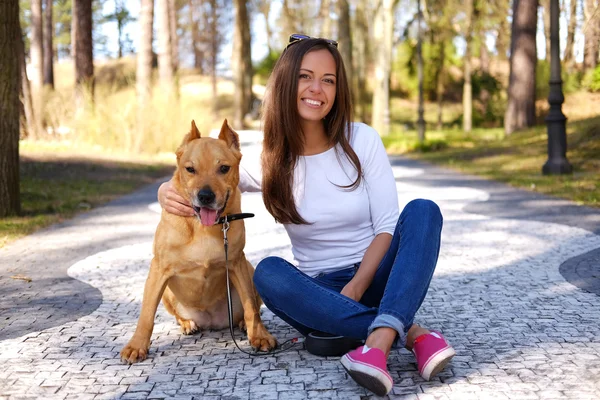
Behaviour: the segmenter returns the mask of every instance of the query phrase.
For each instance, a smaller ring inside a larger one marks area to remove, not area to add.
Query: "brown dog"
[[[220,329],[228,326],[225,258],[222,225],[216,223],[222,215],[228,215],[241,212],[241,194],[238,188],[240,153],[239,137],[228,125],[225,119],[218,139],[200,137],[200,133],[192,120],[191,130],[177,151],[177,167],[172,181],[175,188],[183,197],[189,199],[198,217],[181,217],[163,211],[154,239],[154,253],[144,291],[141,312],[134,335],[120,353],[122,360],[129,363],[144,360],[147,354],[153,329],[155,315],[161,296],[166,309],[174,315],[184,334],[191,334],[200,329]],[[230,279],[233,284],[232,295],[234,323],[246,327],[250,344],[255,348],[265,351],[276,347],[276,341],[261,322],[259,309],[261,301],[252,283],[254,269],[244,256],[245,232],[243,220],[231,221],[228,233],[229,247],[228,252]]]

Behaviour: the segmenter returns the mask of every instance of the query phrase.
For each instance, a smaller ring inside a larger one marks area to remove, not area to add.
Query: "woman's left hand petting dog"
[[[172,181],[175,188],[182,197],[189,199],[196,215],[192,217],[182,217],[163,211],[154,239],[154,254],[144,289],[141,313],[134,335],[120,353],[123,362],[132,363],[144,360],[147,356],[157,308],[161,298],[165,307],[177,319],[183,334],[191,334],[202,329],[222,329],[228,326],[226,275],[222,225],[218,223],[220,216],[241,213],[241,193],[237,186],[239,180],[240,144],[238,135],[224,120],[218,139],[202,138],[194,122],[177,151],[177,167]],[[251,346],[262,351],[267,351],[276,347],[277,341],[266,329],[260,317],[261,300],[253,284],[254,269],[244,256],[245,232],[243,219],[230,222],[228,234],[228,265],[233,286],[231,291],[234,323],[246,329]]]

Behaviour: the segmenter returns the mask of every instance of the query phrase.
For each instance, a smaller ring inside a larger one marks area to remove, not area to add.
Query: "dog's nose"
[[[198,192],[198,199],[201,204],[206,206],[207,205],[211,205],[215,200],[215,194],[209,189],[203,189]]]

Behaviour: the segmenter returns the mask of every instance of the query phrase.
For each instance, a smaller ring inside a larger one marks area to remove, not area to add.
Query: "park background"
[[[1,77],[7,79],[17,60],[21,78],[12,81],[19,90],[20,124],[10,131],[7,114],[0,116],[3,160],[0,232],[0,246],[20,236],[93,207],[171,173],[174,165],[173,153],[193,118],[205,135],[227,118],[235,129],[260,129],[260,102],[268,75],[292,32],[336,39],[352,81],[356,120],[372,124],[382,136],[388,152],[404,154],[593,207],[600,206],[600,3],[596,0],[556,0],[560,13],[559,36],[568,150],[566,156],[573,172],[565,175],[542,175],[542,167],[548,158],[546,118],[550,88],[550,0],[437,1],[431,0],[283,0],[279,1],[203,0],[19,0],[18,15],[14,13],[17,0],[2,3],[2,26],[18,40],[3,49]],[[423,130],[419,130],[419,109],[423,111]],[[18,158],[9,156],[18,141]]]

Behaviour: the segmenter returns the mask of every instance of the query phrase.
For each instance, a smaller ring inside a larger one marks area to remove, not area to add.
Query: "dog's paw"
[[[125,363],[131,364],[145,360],[147,356],[148,350],[148,346],[140,345],[136,344],[136,341],[132,340],[121,350],[120,355],[121,361]]]
[[[244,319],[241,319],[238,326],[241,331],[245,333],[247,333],[247,327],[246,323]]]
[[[179,320],[180,327],[181,331],[184,335],[190,335],[196,333],[199,329],[198,325],[192,320]]]
[[[277,345],[277,341],[265,328],[264,331],[259,334],[249,337],[249,341],[252,347],[257,350],[262,351],[268,351],[274,349]]]

